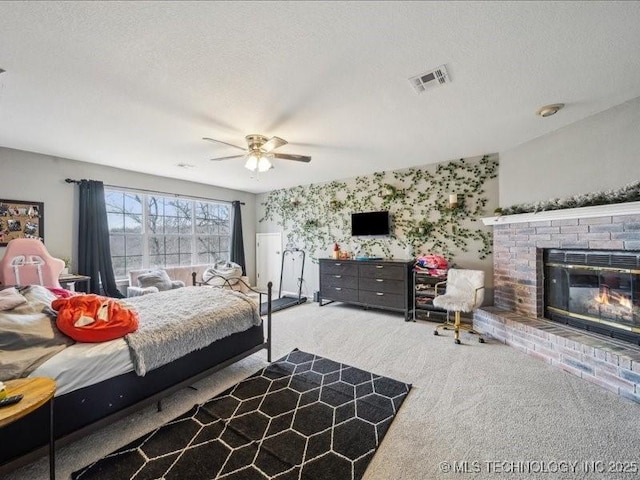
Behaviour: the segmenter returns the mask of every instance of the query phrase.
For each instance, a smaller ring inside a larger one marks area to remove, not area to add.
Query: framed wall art
[[[6,246],[11,239],[18,238],[37,238],[44,241],[44,206],[43,202],[35,202],[15,200],[6,200],[0,199],[0,246]]]

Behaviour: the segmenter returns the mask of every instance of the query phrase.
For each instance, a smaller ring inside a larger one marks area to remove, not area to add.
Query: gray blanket
[[[55,325],[55,318],[49,308],[50,304],[56,297],[44,287],[34,285],[20,289],[20,293],[26,298],[27,303],[10,310],[0,312],[0,380],[5,380],[26,377],[39,366],[54,355],[75,342],[59,331]]]
[[[139,329],[125,337],[130,349],[131,357],[137,374],[143,376],[149,371],[175,360],[191,352],[202,348],[220,339],[261,324],[257,302],[241,293],[224,289],[208,287],[185,287],[126,299],[126,303],[133,307],[139,314]]]

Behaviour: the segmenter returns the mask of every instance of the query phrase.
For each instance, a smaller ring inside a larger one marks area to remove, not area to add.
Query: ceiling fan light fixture
[[[258,172],[265,172],[272,168],[272,164],[266,156],[261,156],[258,161],[257,164],[257,168]]]
[[[258,169],[258,159],[256,155],[252,153],[247,156],[246,164],[245,162],[245,168],[246,168],[251,171],[254,172]]]
[[[269,139],[265,136],[257,134],[246,135],[247,147],[242,147],[223,141],[207,137],[202,138],[207,141],[224,144],[244,151],[244,154],[224,156],[210,159],[212,161],[219,161],[240,158],[245,161],[245,168],[253,172],[265,172],[273,168],[272,160],[275,158],[285,160],[307,163],[311,162],[311,157],[303,155],[279,153],[273,153],[273,151],[287,144],[287,141],[279,137],[272,137]]]

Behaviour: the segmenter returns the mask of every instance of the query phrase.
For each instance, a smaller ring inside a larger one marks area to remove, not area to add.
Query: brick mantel
[[[476,310],[473,327],[487,336],[511,345],[595,384],[602,386],[640,404],[640,346],[620,342],[559,324],[543,318],[544,300],[543,253],[547,248],[640,251],[640,202],[495,217],[483,219],[485,225],[493,225],[494,283],[494,307]]]
[[[497,217],[492,224],[494,228],[494,263],[495,305],[534,318],[543,316],[543,250],[551,248],[613,250],[640,250],[640,201],[631,203],[591,207]]]

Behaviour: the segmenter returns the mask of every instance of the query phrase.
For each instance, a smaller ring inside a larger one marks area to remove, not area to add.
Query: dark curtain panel
[[[233,211],[233,227],[231,237],[231,244],[230,261],[239,264],[242,268],[242,274],[246,276],[245,260],[243,236],[242,230],[241,207],[241,201],[232,201]]]
[[[79,255],[78,264],[78,273],[91,276],[90,285],[87,293],[93,293],[121,299],[123,295],[117,290],[111,258],[108,227],[103,182],[91,180],[80,180],[79,185],[79,207],[78,250]],[[77,286],[79,290],[86,287]],[[99,289],[102,284],[102,291]]]

